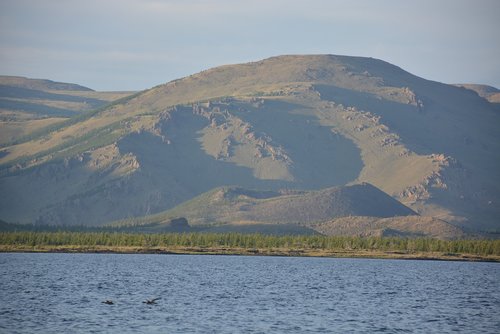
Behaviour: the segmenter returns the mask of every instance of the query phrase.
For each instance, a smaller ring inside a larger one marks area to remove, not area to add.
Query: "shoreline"
[[[298,249],[270,248],[244,248],[222,247],[164,247],[106,246],[38,246],[32,247],[21,245],[0,245],[0,253],[79,253],[102,254],[158,254],[181,255],[223,255],[246,256],[272,256],[295,257],[311,257],[344,258],[387,259],[414,260],[460,261],[477,262],[500,262],[500,256],[492,255],[485,256],[481,255],[464,253],[422,252],[385,251],[371,250],[336,250],[296,248]]]

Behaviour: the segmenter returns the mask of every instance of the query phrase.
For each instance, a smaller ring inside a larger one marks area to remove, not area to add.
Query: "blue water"
[[[299,333],[378,333],[445,333],[452,332],[475,333],[500,333],[500,264],[490,263],[352,259],[266,257],[220,256],[83,254],[0,254],[0,333]],[[141,302],[156,297],[162,298],[154,305],[148,305]],[[112,300],[114,305],[102,304],[103,300]]]

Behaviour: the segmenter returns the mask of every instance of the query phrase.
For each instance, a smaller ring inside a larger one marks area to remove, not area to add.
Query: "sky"
[[[415,1],[391,0],[176,0],[0,0],[0,75],[15,75],[81,84],[96,90],[142,90],[219,65],[249,62],[284,54],[331,54],[374,57],[387,61],[421,77],[446,83],[480,83],[500,87],[500,0],[421,0]]]

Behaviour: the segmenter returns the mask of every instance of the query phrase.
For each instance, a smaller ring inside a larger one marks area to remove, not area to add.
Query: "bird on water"
[[[106,301],[101,302],[108,305],[113,305],[114,303],[114,302],[110,300],[106,300]]]
[[[149,305],[153,304],[156,304],[156,301],[162,298],[153,298],[155,299],[152,299],[148,300],[142,302]]]

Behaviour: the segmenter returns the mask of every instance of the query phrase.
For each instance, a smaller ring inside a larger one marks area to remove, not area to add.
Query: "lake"
[[[453,332],[476,333],[498,333],[500,326],[500,264],[496,263],[321,258],[169,255],[2,253],[0,257],[0,333],[277,333],[378,333],[442,333]],[[154,298],[161,298],[152,306],[142,302]],[[113,300],[113,305],[103,304],[104,300]]]

